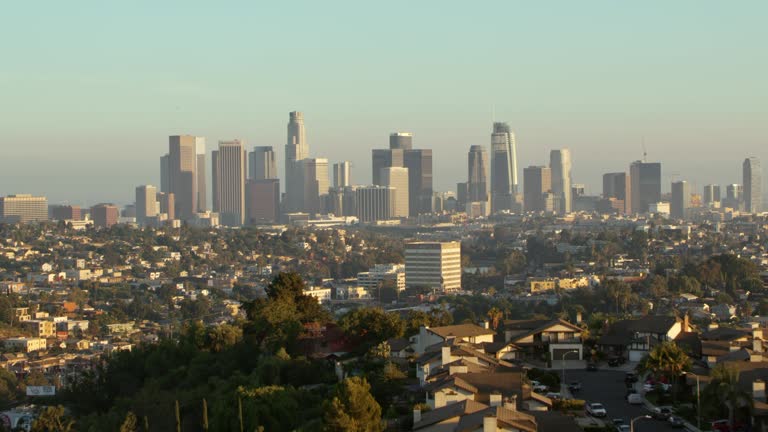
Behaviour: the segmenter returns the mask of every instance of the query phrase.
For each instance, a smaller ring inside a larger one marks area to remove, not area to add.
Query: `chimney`
[[[752,387],[753,399],[756,401],[766,401],[766,386],[764,381],[760,379],[756,379],[758,380],[753,381]]]
[[[489,320],[483,320],[481,324],[484,329],[488,329],[490,328],[490,324]]]
[[[577,311],[576,316],[576,324],[581,324],[582,322],[582,313],[581,311]]]
[[[763,351],[763,341],[760,339],[755,338],[754,340],[753,338],[753,346],[752,348],[753,352],[758,353],[762,353]]]
[[[490,394],[490,406],[493,407],[497,407],[502,405],[502,394],[497,391],[495,391]]]
[[[687,312],[684,314],[683,321],[683,325],[682,332],[688,332],[690,331],[690,327],[689,316]]]
[[[496,417],[490,415],[483,418],[483,432],[496,432],[497,430],[497,421]]]
[[[449,346],[442,346],[441,350],[442,356],[441,360],[442,364],[442,366],[444,366],[451,362],[451,347]]]
[[[505,401],[504,406],[504,408],[510,411],[517,411],[517,394],[513,395]]]
[[[413,411],[413,421],[414,425],[421,421],[421,409],[419,408],[414,408]]]
[[[434,408],[436,409],[444,407],[447,403],[445,394],[442,391],[438,391],[434,393]]]

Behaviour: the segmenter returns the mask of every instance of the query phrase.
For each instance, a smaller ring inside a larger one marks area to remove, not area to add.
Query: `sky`
[[[696,192],[706,183],[741,183],[741,163],[746,156],[757,156],[768,164],[768,25],[768,3],[762,0],[733,2],[694,0],[628,2],[604,1],[388,1],[384,2],[336,1],[247,2],[145,1],[14,2],[4,5],[0,20],[0,194],[30,193],[47,195],[50,203],[132,202],[137,184],[159,184],[159,157],[167,151],[169,134],[192,134],[206,137],[209,152],[219,140],[242,138],[249,146],[274,145],[281,173],[289,110],[303,111],[311,156],[351,161],[353,183],[371,183],[371,148],[386,148],[391,131],[413,131],[415,148],[433,148],[435,190],[452,190],[467,177],[467,152],[473,143],[489,147],[492,120],[508,122],[516,133],[520,174],[525,166],[546,164],[550,149],[571,148],[574,183],[585,183],[589,193],[600,194],[602,173],[627,170],[630,162],[642,158],[644,140],[649,161],[662,161],[664,191],[673,179],[689,180]]]

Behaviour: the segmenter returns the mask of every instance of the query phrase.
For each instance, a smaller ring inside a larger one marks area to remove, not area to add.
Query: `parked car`
[[[618,426],[624,424],[624,419],[620,418],[616,418],[612,419],[613,426]]]
[[[580,382],[573,382],[568,385],[569,392],[570,391],[573,393],[578,392],[581,390],[582,386]]]
[[[546,393],[545,396],[546,397],[550,399],[557,400],[562,399],[562,397],[561,393],[557,392],[548,392],[550,393]]]
[[[533,380],[531,382],[531,388],[532,388],[534,392],[540,393],[544,393],[548,390],[548,386],[541,384],[539,381]]]
[[[596,417],[607,417],[607,411],[601,403],[590,403],[586,405],[586,410],[587,414]]]
[[[596,364],[594,363],[589,363],[586,368],[587,371],[597,371],[598,369]]]
[[[661,420],[666,420],[674,413],[671,407],[662,406],[660,407],[656,407],[651,411],[651,415],[654,419]]]
[[[625,376],[625,382],[628,383],[634,383],[638,381],[638,377],[637,373],[633,372],[627,372]]]
[[[627,402],[630,404],[635,405],[639,405],[643,404],[643,396],[638,393],[629,393],[627,397]]]
[[[667,420],[670,425],[671,426],[675,428],[680,428],[684,427],[685,423],[683,419],[677,416],[672,415],[671,414]]]
[[[663,392],[667,392],[670,390],[671,386],[670,384],[662,383],[657,383],[653,384],[651,383],[647,383],[643,385],[643,390],[646,392],[654,391],[658,388],[662,390]]]
[[[734,432],[744,430],[745,426],[742,422],[735,422],[732,429],[729,425],[729,420],[725,419],[714,421],[711,424],[711,430],[719,432]]]

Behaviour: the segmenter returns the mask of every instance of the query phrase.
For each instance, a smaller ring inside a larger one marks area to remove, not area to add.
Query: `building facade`
[[[747,213],[760,213],[762,210],[762,176],[760,162],[757,157],[749,157],[744,160],[743,167],[744,208]]]
[[[630,169],[631,195],[632,213],[639,214],[648,212],[651,204],[661,201],[661,163],[651,163],[640,161],[636,161],[631,164]]]
[[[572,163],[570,149],[551,150],[550,155],[551,183],[552,192],[557,204],[555,210],[558,214],[570,213],[572,210],[571,182],[572,184],[571,173]]]
[[[461,291],[461,242],[408,242],[405,248],[405,280],[407,288],[427,288],[443,292]]]
[[[28,194],[17,194],[0,197],[0,221],[8,223],[29,223],[44,222],[48,220],[48,203],[46,197],[36,196]]]
[[[507,123],[498,122],[493,124],[493,131],[491,137],[490,185],[491,193],[492,211],[508,210],[512,208],[512,204],[518,188],[518,180],[516,146],[515,136]]]
[[[244,142],[240,140],[220,141],[216,159],[217,159],[217,193],[219,221],[222,225],[231,226],[242,226],[245,220],[245,188],[246,166],[246,152],[244,148]]]
[[[403,167],[388,167],[381,170],[383,186],[394,188],[395,200],[395,207],[393,211],[393,216],[397,218],[407,218],[409,215],[409,178],[408,169]]]

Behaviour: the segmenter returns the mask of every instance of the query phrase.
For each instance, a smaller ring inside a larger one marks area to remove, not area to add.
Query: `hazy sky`
[[[768,25],[768,1],[522,1],[474,2],[426,1],[338,2],[332,1],[244,2],[142,1],[53,1],[4,4],[0,24],[0,195],[26,192],[47,195],[51,201],[89,205],[99,201],[130,202],[137,184],[159,184],[159,157],[167,151],[167,135],[185,133],[206,136],[210,151],[220,139],[243,138],[249,145],[274,145],[281,171],[289,110],[304,111],[311,156],[353,161],[353,183],[370,183],[370,149],[386,147],[390,131],[412,131],[416,147],[434,149],[435,189],[450,190],[466,178],[466,154],[471,144],[489,145],[492,119],[509,122],[517,134],[519,167],[545,163],[549,149],[569,146],[574,156],[574,183],[586,183],[590,192],[599,193],[601,173],[628,169],[629,162],[642,157],[641,137],[645,137],[649,160],[662,161],[664,190],[673,176],[691,181],[698,192],[705,183],[740,183],[743,157],[755,154],[768,166]]]

